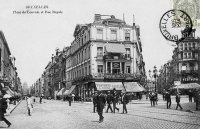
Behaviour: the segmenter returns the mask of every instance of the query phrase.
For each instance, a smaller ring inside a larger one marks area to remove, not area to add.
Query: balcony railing
[[[127,74],[129,73],[123,74],[119,74],[105,73],[94,73],[93,75],[92,73],[92,77],[96,79],[127,79],[128,80],[137,79],[141,76],[134,74]]]
[[[116,56],[114,55],[104,55],[103,59],[104,57],[104,60],[130,60],[131,59],[130,56],[128,57],[125,55]]]
[[[183,73],[198,73],[198,70],[181,70],[183,71],[178,72],[182,74]]]

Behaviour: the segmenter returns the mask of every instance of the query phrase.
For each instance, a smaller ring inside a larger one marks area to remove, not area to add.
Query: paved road
[[[78,103],[72,103],[72,107],[69,107],[67,102],[51,100],[45,100],[45,103],[40,104],[35,102],[34,107],[34,111],[32,116],[28,116],[27,113],[26,104],[23,100],[18,107],[14,110],[10,116],[7,116],[7,119],[11,121],[12,125],[9,129],[102,129],[161,129],[200,129],[200,114],[187,112],[178,110],[168,109],[162,108],[163,105],[160,104],[156,107],[150,107],[149,104],[128,104],[127,106],[128,110],[128,114],[112,113],[104,113],[105,119],[103,123],[98,123],[98,117],[97,113],[92,113],[92,102]],[[0,124],[0,128],[7,127],[2,121]],[[123,105],[118,105],[121,110]]]

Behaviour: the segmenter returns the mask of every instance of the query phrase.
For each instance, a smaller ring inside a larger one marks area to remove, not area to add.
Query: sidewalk
[[[10,115],[14,110],[21,102],[23,100],[18,101],[20,102],[16,102],[16,105],[12,104],[10,104],[10,107],[8,111],[5,115],[6,116]]]
[[[192,102],[189,102],[189,99],[187,95],[182,95],[181,97],[181,101],[180,103],[183,109],[182,111],[188,112],[195,113],[200,115],[200,111],[196,111],[195,108],[196,110],[196,103]],[[147,106],[147,103],[150,107],[150,101],[148,98],[147,100],[145,96],[143,96],[141,100],[133,100],[129,103],[134,104],[141,104],[145,105],[146,104]],[[166,109],[166,101],[163,100],[162,95],[159,95],[158,98],[158,105],[155,106],[155,108]],[[171,96],[171,102],[172,102],[171,106],[171,110],[175,110],[176,106],[175,96]]]

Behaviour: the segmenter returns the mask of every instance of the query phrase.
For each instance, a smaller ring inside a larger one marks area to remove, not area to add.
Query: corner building
[[[74,40],[71,45],[67,51],[66,55],[66,73],[67,87],[72,87],[68,90],[74,92],[78,99],[82,99],[86,101],[91,97],[92,93],[96,90],[113,90],[114,87],[118,90],[125,90],[124,83],[127,82],[138,82],[143,85],[146,79],[143,57],[142,54],[142,47],[140,37],[140,29],[133,21],[133,25],[129,25],[123,20],[118,19],[113,16],[109,16],[105,15],[95,14],[95,18],[93,23],[87,24],[78,24],[75,29],[74,34]]]

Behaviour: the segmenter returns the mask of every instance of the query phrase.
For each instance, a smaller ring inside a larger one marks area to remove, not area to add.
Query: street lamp
[[[157,72],[157,68],[158,67],[154,66],[153,75],[155,79],[155,93],[156,91],[156,84],[157,82],[156,81],[157,75],[158,77]]]

